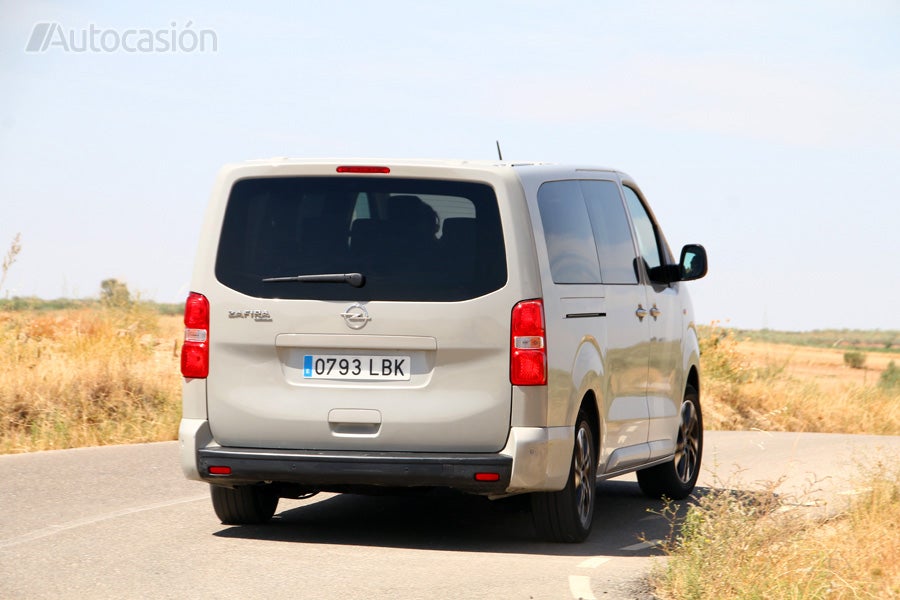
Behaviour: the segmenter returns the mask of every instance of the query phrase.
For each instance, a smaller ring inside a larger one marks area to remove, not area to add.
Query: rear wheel
[[[212,502],[216,514],[223,524],[232,525],[258,524],[267,522],[274,514],[280,497],[268,485],[240,486],[233,488],[215,485],[210,485]]]
[[[564,489],[556,492],[533,493],[531,497],[533,518],[538,534],[546,540],[560,542],[580,542],[587,538],[592,527],[596,490],[596,442],[586,412],[582,410],[579,413],[576,426],[574,451],[567,483]]]
[[[699,474],[702,456],[703,440],[703,431],[698,392],[691,386],[687,386],[681,409],[679,427],[674,458],[669,462],[636,472],[640,488],[645,495],[656,498],[663,497],[678,500],[685,498],[693,491]]]

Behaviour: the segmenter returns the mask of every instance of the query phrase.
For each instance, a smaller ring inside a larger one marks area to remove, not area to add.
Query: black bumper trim
[[[214,483],[230,484],[253,483],[268,481],[297,484],[314,488],[326,488],[332,486],[442,487],[483,494],[504,493],[510,484],[513,458],[499,454],[371,452],[249,449],[243,448],[219,447],[199,449],[198,454],[198,466],[204,480]],[[475,473],[496,473],[500,478],[496,481],[476,481]],[[213,475],[209,473],[210,466],[230,467],[231,475]]]

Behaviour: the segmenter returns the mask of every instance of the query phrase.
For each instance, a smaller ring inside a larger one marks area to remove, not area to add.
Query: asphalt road
[[[175,442],[0,456],[0,598],[202,598],[381,599],[436,598],[497,599],[650,598],[642,582],[652,564],[663,559],[653,540],[665,538],[670,524],[655,513],[662,505],[642,497],[632,476],[601,483],[594,532],[587,542],[573,546],[536,542],[526,504],[520,498],[496,502],[448,493],[399,497],[320,495],[305,501],[282,500],[276,518],[267,526],[235,527],[221,525],[213,514],[205,484],[182,479]],[[852,480],[859,464],[871,465],[890,456],[900,458],[900,437],[748,432],[708,432],[699,493],[712,488],[754,489],[782,480],[777,491],[784,501],[831,510],[857,491]]]

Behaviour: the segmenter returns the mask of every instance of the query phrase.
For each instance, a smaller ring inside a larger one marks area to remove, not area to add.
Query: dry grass
[[[879,464],[859,482],[862,492],[852,500],[846,511],[826,519],[813,519],[801,509],[784,510],[772,489],[761,493],[745,493],[722,490],[713,491],[691,506],[669,544],[667,563],[654,573],[655,594],[660,598],[684,600],[779,599],[883,599],[900,598],[900,471]],[[669,517],[675,510],[670,506]]]
[[[845,365],[842,350],[759,343],[738,340],[732,331],[713,326],[705,329],[701,344],[702,351],[704,424],[709,429],[858,433],[892,435],[900,435],[900,387],[886,388],[878,384],[891,361],[900,362],[900,353],[868,353],[864,369],[856,369]]]
[[[0,454],[82,446],[176,439],[180,414],[180,378],[178,354],[181,323],[178,317],[160,317],[151,311],[133,307],[44,312],[0,312]]]
[[[864,469],[856,488],[863,492],[855,496],[847,509],[827,517],[799,508],[788,509],[777,494],[778,481],[762,492],[736,492],[721,484],[690,506],[683,519],[676,518],[676,506],[666,511],[673,525],[666,564],[654,574],[654,592],[662,599],[881,599],[900,598],[900,463],[887,461]],[[891,362],[900,359],[900,354],[869,353],[863,370],[844,365],[843,349],[825,349],[738,341],[733,332],[714,326],[706,329],[702,342],[704,375],[703,402],[705,423],[708,428],[789,431],[900,434],[900,386],[883,384]],[[791,498],[794,507],[804,502]]]

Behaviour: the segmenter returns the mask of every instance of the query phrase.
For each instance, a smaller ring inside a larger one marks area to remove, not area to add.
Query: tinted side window
[[[599,257],[601,274],[603,282],[609,284],[636,284],[638,280],[634,242],[622,199],[616,183],[611,181],[580,180],[580,185],[587,207]]]
[[[246,179],[236,182],[228,199],[216,262],[216,278],[225,285],[248,295],[264,298],[339,300],[456,301],[477,297],[501,288],[507,281],[505,248],[496,195],[490,185],[451,181],[357,177],[283,177]],[[345,273],[362,273],[366,284],[358,288],[342,283],[314,282],[264,282],[266,278]]]
[[[637,194],[630,188],[625,185],[624,189],[626,201],[635,227],[640,253],[648,268],[660,267],[662,263],[660,248],[653,223]]]
[[[538,204],[550,263],[551,273],[554,283],[565,284],[593,284],[602,282],[596,247],[588,214],[578,181],[545,182],[538,190]]]

